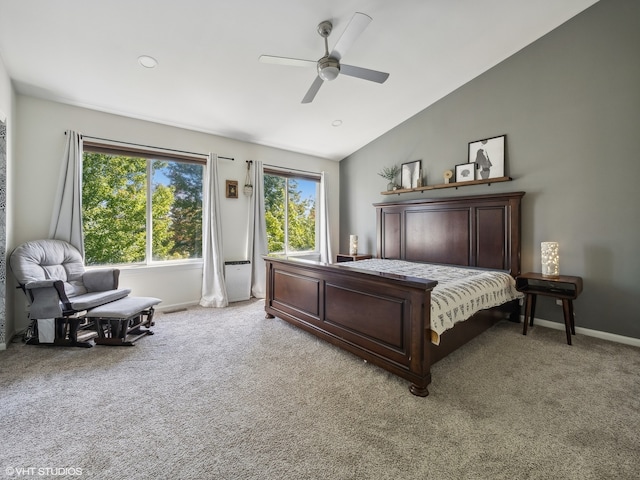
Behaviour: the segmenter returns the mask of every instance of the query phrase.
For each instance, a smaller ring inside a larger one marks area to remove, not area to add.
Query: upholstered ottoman
[[[93,321],[98,335],[94,340],[96,344],[103,345],[132,346],[142,336],[154,334],[149,328],[154,325],[153,318],[154,308],[161,300],[154,297],[127,297],[96,307],[87,312],[85,318]]]

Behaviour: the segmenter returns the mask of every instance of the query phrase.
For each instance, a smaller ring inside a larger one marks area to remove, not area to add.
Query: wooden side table
[[[581,277],[571,276],[559,276],[555,278],[546,277],[539,273],[530,272],[516,276],[516,289],[521,292],[526,294],[525,305],[525,311],[523,331],[523,335],[526,335],[528,325],[533,326],[535,312],[535,308],[537,295],[542,295],[551,297],[562,300],[563,310],[567,340],[568,345],[572,345],[571,335],[575,335],[575,328],[573,304],[573,300],[577,298],[581,292],[583,287],[583,282]]]
[[[372,255],[362,254],[353,254],[355,255],[347,254],[337,254],[337,261],[338,263],[342,262],[355,261],[370,259],[372,258]]]

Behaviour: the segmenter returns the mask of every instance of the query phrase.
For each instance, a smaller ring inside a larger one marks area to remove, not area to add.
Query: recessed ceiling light
[[[143,56],[138,57],[138,61],[143,67],[148,68],[154,68],[158,63],[156,59],[150,56],[145,55],[141,55]]]
[[[341,126],[343,122],[339,119],[337,119],[332,122],[332,126],[337,127]]]

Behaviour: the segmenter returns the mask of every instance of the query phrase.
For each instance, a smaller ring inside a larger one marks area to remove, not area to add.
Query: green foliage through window
[[[316,204],[318,189],[318,181],[302,178],[287,177],[269,173],[265,173],[264,178],[265,212],[268,242],[268,252],[275,253],[317,252]]]
[[[85,245],[86,265],[142,263],[148,261],[147,252],[151,251],[151,258],[156,261],[202,258],[202,193],[203,169],[202,165],[169,160],[157,160],[85,151],[83,157],[82,201],[83,205],[83,229]]]

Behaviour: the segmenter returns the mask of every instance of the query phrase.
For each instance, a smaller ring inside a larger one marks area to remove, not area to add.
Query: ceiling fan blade
[[[384,83],[390,75],[387,73],[349,65],[341,64],[340,69],[340,74],[342,74],[358,78],[375,82],[380,83]]]
[[[332,57],[340,60],[342,57],[373,19],[364,13],[356,12],[335,45],[333,50],[330,55]]]
[[[305,104],[312,102],[323,83],[323,80],[318,75],[307,92],[301,103]]]
[[[317,66],[317,61],[306,60],[302,59],[291,58],[266,55],[261,55],[258,60],[263,63],[286,65],[290,66],[315,67]]]

